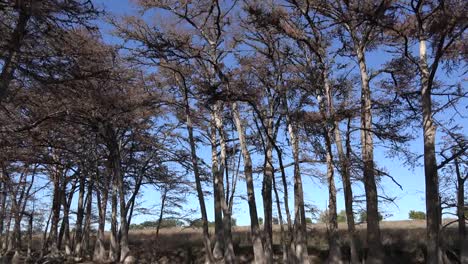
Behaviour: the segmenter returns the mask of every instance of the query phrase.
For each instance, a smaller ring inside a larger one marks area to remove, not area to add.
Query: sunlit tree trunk
[[[118,235],[117,225],[118,225],[117,221],[118,215],[117,209],[118,205],[117,206],[118,192],[118,186],[115,177],[113,176],[111,187],[111,224],[110,237],[110,241],[109,260],[112,261],[117,261],[118,259],[119,248]]]
[[[218,171],[219,176],[218,179],[218,185],[219,191],[221,198],[221,205],[223,212],[223,218],[224,240],[225,247],[224,254],[224,259],[226,263],[235,263],[236,261],[232,240],[231,225],[231,214],[228,203],[226,199],[224,188],[223,180],[222,176],[224,172],[227,165],[226,162],[227,158],[226,141],[224,133],[224,126],[222,116],[222,104],[223,103],[219,102],[215,104],[213,112],[214,112],[214,118],[217,130],[219,134],[220,156],[220,168]]]
[[[371,263],[383,263],[385,255],[384,254],[381,239],[379,223],[378,204],[377,186],[376,186],[374,166],[374,156],[373,151],[374,149],[372,133],[372,115],[371,111],[372,105],[370,88],[364,51],[365,51],[363,47],[358,46],[356,50],[359,66],[361,78],[361,140],[363,168],[363,175],[366,198],[367,226],[367,236],[368,250],[367,261]]]
[[[216,125],[214,119],[214,115],[212,114],[210,127],[210,131],[212,162],[212,171],[214,195],[213,194],[214,202],[215,230],[215,243],[213,251],[214,258],[219,259],[223,257],[224,253],[224,233],[222,217],[221,196],[220,191],[219,193],[220,188],[219,184],[222,184],[222,178],[220,181],[219,176],[220,176],[218,172],[219,168],[218,158],[217,141]]]
[[[183,86],[183,90],[185,113],[187,129],[189,140],[191,157],[191,161],[195,178],[198,200],[200,207],[203,229],[203,241],[205,249],[206,258],[206,262],[211,263],[215,262],[212,253],[211,241],[209,235],[208,222],[207,213],[203,191],[201,183],[201,179],[199,171],[198,162],[198,157],[196,151],[196,144],[193,133],[193,126],[191,116],[190,105],[188,95],[188,87],[186,87],[184,82]]]
[[[427,55],[426,40],[420,37],[419,44],[419,65],[421,77],[421,103],[423,119],[424,161],[426,196],[426,203],[427,247],[427,264],[434,264],[442,263],[442,256],[439,245],[440,215],[439,178],[438,178],[436,157],[435,152],[435,137],[436,129],[432,115],[432,102],[431,95],[432,81],[429,77],[430,73],[427,62]]]
[[[106,217],[108,198],[109,190],[108,192],[109,183],[108,185],[109,172],[107,175],[103,175],[105,179],[102,181],[104,182],[103,186],[97,186],[96,190],[96,194],[98,207],[99,218],[98,223],[98,228],[95,246],[93,256],[93,260],[98,261],[105,261],[106,257],[106,251],[104,243],[105,239],[105,232],[104,234],[105,229]]]
[[[302,182],[302,178],[300,170],[299,149],[299,140],[297,137],[297,131],[288,114],[286,114],[287,127],[292,149],[294,165],[294,235],[295,251],[296,257],[299,263],[309,263],[309,259],[307,249],[307,230],[305,214],[304,199]],[[286,112],[288,112],[288,107],[287,102],[285,97],[283,101]]]
[[[333,119],[334,126],[333,133],[335,141],[336,148],[338,153],[338,158],[340,170],[341,177],[342,179],[345,204],[346,219],[348,231],[350,252],[351,258],[350,260],[352,264],[359,264],[359,257],[357,247],[357,236],[355,228],[355,223],[353,207],[353,196],[350,175],[350,168],[349,159],[346,155],[343,146],[341,133],[339,127],[339,122],[335,114],[334,106],[333,102],[333,98],[330,93],[331,89],[326,71],[324,77],[326,91],[328,91],[327,96],[327,100],[329,103],[330,113]],[[347,139],[349,142],[349,137]]]
[[[76,252],[76,253],[78,257],[82,257],[83,255],[83,251],[87,253],[90,252],[90,235],[91,231],[92,211],[93,189],[94,184],[94,180],[93,176],[90,176],[90,182],[88,182],[85,204],[86,204],[86,209],[84,225],[83,233],[81,242],[82,246],[78,252]]]
[[[258,217],[257,213],[253,179],[253,175],[252,162],[248,148],[245,136],[245,130],[238,110],[237,103],[232,103],[232,111],[234,120],[239,138],[239,142],[240,144],[243,157],[244,167],[244,175],[245,175],[248,199],[249,211],[251,223],[251,232],[252,242],[254,254],[255,263],[261,264],[266,262],[264,253],[263,249],[262,236],[258,221]]]
[[[84,210],[84,203],[85,181],[85,177],[84,173],[80,174],[79,187],[78,199],[77,208],[77,213],[75,227],[75,232],[73,241],[74,253],[74,254],[78,256],[81,254],[82,248],[82,230],[83,226]]]
[[[274,174],[273,161],[273,152],[272,145],[268,139],[265,145],[265,153],[264,174],[262,186],[262,192],[264,212],[264,230],[265,242],[264,247],[265,255],[267,259],[267,263],[273,263],[273,247],[272,214],[272,186]],[[273,122],[268,118],[267,125],[267,129],[266,133],[273,134]]]

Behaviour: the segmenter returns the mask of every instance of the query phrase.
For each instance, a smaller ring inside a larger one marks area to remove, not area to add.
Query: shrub
[[[414,220],[425,220],[426,218],[426,214],[422,211],[418,211],[410,210],[409,213],[409,219]]]

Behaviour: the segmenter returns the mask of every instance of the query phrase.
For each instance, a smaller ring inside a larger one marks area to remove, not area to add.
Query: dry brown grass
[[[170,263],[199,263],[203,262],[202,237],[201,229],[193,228],[169,228],[161,230],[158,239],[154,230],[136,230],[130,232],[130,240],[133,251],[140,259],[140,263]],[[381,221],[382,240],[388,255],[400,263],[424,263],[425,225],[424,219],[407,221]],[[319,263],[326,258],[328,249],[327,228],[326,224],[310,224],[308,228],[308,238],[309,252],[316,261],[313,263]],[[250,227],[246,226],[233,227],[233,239],[236,253],[240,256],[239,263],[250,263],[252,259],[250,236]],[[445,244],[448,248],[454,248],[456,244],[456,231],[452,227],[444,230]],[[280,257],[280,226],[276,225],[274,229],[274,235],[273,240],[278,262]],[[347,241],[346,223],[339,223],[339,228],[341,244],[345,253]],[[365,224],[359,224],[357,227],[361,248],[366,249],[366,239]],[[210,233],[215,232],[211,228]]]

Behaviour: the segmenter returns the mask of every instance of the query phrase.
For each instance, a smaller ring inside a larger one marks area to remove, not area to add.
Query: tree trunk
[[[236,263],[236,259],[233,245],[232,241],[231,224],[231,213],[229,209],[228,203],[225,197],[224,191],[223,176],[226,166],[225,162],[227,157],[226,142],[224,132],[224,126],[222,116],[222,103],[218,102],[214,107],[214,118],[217,130],[219,134],[220,152],[220,168],[218,171],[218,182],[217,182],[219,193],[221,197],[221,205],[223,212],[223,218],[224,240],[225,247],[224,254],[224,259],[226,263]]]
[[[243,157],[244,167],[244,173],[246,180],[246,184],[248,199],[249,211],[251,223],[251,235],[254,254],[254,258],[255,262],[261,264],[266,263],[265,257],[263,249],[262,236],[258,221],[258,217],[257,213],[253,179],[253,175],[252,162],[245,137],[245,133],[237,106],[237,103],[233,103],[232,108],[233,116],[239,138],[239,142],[241,147]]]
[[[183,89],[185,110],[187,130],[189,138],[190,149],[191,155],[191,161],[195,178],[197,195],[200,207],[203,229],[203,241],[205,250],[206,258],[206,262],[210,263],[214,263],[214,258],[212,254],[211,239],[210,241],[208,222],[207,212],[205,202],[199,170],[198,163],[198,157],[196,151],[196,144],[193,133],[193,126],[191,118],[190,106],[189,102],[187,86],[183,85]]]
[[[329,202],[328,206],[329,226],[329,254],[327,262],[330,263],[343,263],[342,258],[339,242],[338,235],[338,230],[336,196],[336,190],[334,178],[334,174],[333,159],[330,135],[327,128],[325,132],[325,137],[327,152],[326,156],[327,170],[327,179],[329,188]]]
[[[432,109],[431,90],[432,86],[429,79],[429,69],[427,64],[426,49],[426,43],[425,39],[420,39],[419,46],[421,81],[421,103],[423,118],[424,159],[425,182],[426,192],[426,209],[427,241],[427,264],[435,264],[442,263],[442,257],[439,245],[440,215],[439,182],[435,152],[435,138],[436,128],[432,116]]]
[[[71,204],[75,190],[76,185],[77,181],[74,181],[67,198],[66,191],[66,181],[64,184],[61,197],[62,197],[63,209],[63,213],[62,222],[59,235],[58,244],[58,248],[61,249],[62,242],[63,242],[65,250],[65,254],[67,255],[71,255],[72,253],[70,242],[71,239],[70,234],[69,213]]]
[[[112,261],[118,261],[119,248],[118,235],[117,224],[118,226],[117,215],[118,184],[116,178],[115,180],[115,175],[113,175],[112,183],[111,204],[111,224],[110,241],[109,260]]]
[[[34,208],[31,213],[28,216],[28,228],[27,245],[27,257],[31,257],[32,249],[33,230],[34,210]]]
[[[0,172],[0,247],[3,243],[4,237],[4,222],[6,217],[7,201],[6,179],[3,173],[4,172]]]
[[[459,165],[458,158],[454,159],[456,173],[457,177],[457,204],[458,226],[459,241],[460,255],[460,263],[468,263],[468,242],[466,234],[465,213],[465,184],[466,178],[462,176],[460,170]]]
[[[296,129],[289,116],[288,109],[287,99],[283,98],[284,107],[287,113],[286,116],[287,126],[293,154],[294,168],[294,230],[295,254],[297,259],[299,263],[309,263],[309,260],[307,248],[307,227],[305,215],[304,199],[303,192],[302,179],[300,171],[299,156],[299,141],[298,141]]]
[[[104,231],[105,231],[106,216],[108,199],[108,184],[106,179],[105,182],[101,189],[96,188],[96,193],[97,201],[99,216],[97,236],[93,256],[93,260],[103,262],[106,258],[105,254],[106,254],[105,244],[104,246],[105,235]],[[107,177],[110,175],[106,175],[103,177]]]
[[[165,206],[165,203],[167,195],[168,189],[166,188],[165,187],[162,195],[161,204],[161,206],[156,230],[156,234],[155,236],[157,240],[159,236],[160,227],[163,219],[163,218]],[[211,252],[211,249],[210,250]]]
[[[288,235],[287,238],[287,243],[289,244],[289,248],[288,252],[291,254],[287,256],[294,264],[297,260],[295,254],[296,253],[295,242],[294,240],[296,236],[295,236],[292,224],[292,220],[289,208],[289,204],[288,185],[286,176],[286,172],[283,164],[282,151],[274,142],[274,138],[270,138],[270,142],[274,147],[278,157],[279,167],[281,173],[281,177],[283,188],[283,201],[285,209],[286,214]]]
[[[121,166],[121,162],[120,147],[116,141],[116,146],[114,155],[113,164],[114,176],[116,177],[117,183],[119,201],[120,209],[120,235],[119,239],[120,243],[119,247],[120,249],[120,262],[124,262],[130,256],[130,252],[128,236],[127,211],[126,206],[125,195],[125,191]]]
[[[84,201],[85,183],[85,179],[84,174],[81,174],[80,176],[78,200],[77,209],[77,216],[75,226],[75,232],[73,241],[74,253],[75,255],[79,256],[81,255],[82,247],[82,231],[83,227],[84,209]]]
[[[275,195],[276,204],[277,208],[281,235],[281,240],[283,259],[283,263],[288,263],[289,255],[289,249],[287,241],[288,241],[287,236],[285,232],[283,224],[284,224],[284,221],[282,215],[282,211],[280,203],[280,200],[277,188],[275,176],[273,175],[272,179],[273,181],[273,188]]]
[[[263,203],[264,211],[264,236],[265,240],[264,249],[267,263],[269,264],[273,263],[273,242],[272,219],[272,187],[274,174],[273,159],[273,149],[272,142],[270,142],[270,138],[273,137],[274,130],[273,126],[273,122],[272,118],[267,118],[265,132],[269,140],[264,143],[265,151],[264,173],[263,177],[262,190]],[[265,121],[261,120],[262,124]]]
[[[90,235],[91,231],[92,209],[92,203],[93,195],[92,195],[94,183],[94,180],[91,176],[88,185],[86,197],[86,203],[85,201],[86,207],[85,220],[83,233],[81,242],[82,246],[78,252],[76,252],[76,253],[78,257],[82,257],[83,255],[83,251],[87,253],[90,251]]]
[[[60,169],[56,167],[53,173],[53,191],[52,212],[52,216],[51,223],[50,232],[48,240],[50,244],[48,249],[53,253],[57,253],[59,249],[58,246],[58,224],[60,220],[61,203],[62,197],[61,199],[60,180],[61,176],[62,178],[62,173]]]
[[[5,228],[5,239],[4,239],[2,247],[3,251],[7,251],[9,246],[11,245],[10,229],[11,225],[12,216],[11,209],[9,214],[8,214],[6,223]]]
[[[361,79],[361,140],[363,167],[363,174],[366,197],[367,227],[367,241],[368,249],[367,262],[372,263],[383,263],[385,257],[381,240],[379,223],[378,202],[377,188],[375,179],[374,166],[373,143],[372,132],[371,93],[369,83],[369,78],[367,73],[365,56],[363,47],[358,47],[356,50],[359,64]]]
[[[222,218],[221,197],[219,190],[219,182],[220,184],[218,169],[219,171],[219,167],[217,155],[217,146],[216,125],[213,116],[210,130],[212,158],[212,174],[213,178],[214,200],[214,205],[215,227],[215,243],[213,253],[215,259],[222,259],[224,252],[224,234]]]
[[[47,231],[48,231],[52,216],[52,209],[49,214],[43,234],[42,239],[42,244],[41,257],[45,255],[48,245],[48,240]]]

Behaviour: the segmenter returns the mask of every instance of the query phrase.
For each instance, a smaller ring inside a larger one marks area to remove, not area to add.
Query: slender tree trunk
[[[353,206],[353,196],[351,184],[350,173],[351,147],[351,120],[349,117],[347,122],[346,143],[346,155],[343,155],[343,166],[343,182],[345,197],[345,202],[346,212],[348,231],[349,233],[351,257],[352,264],[356,264],[359,263],[358,242],[359,241],[355,227],[355,222]],[[337,137],[339,136],[341,146],[341,136],[338,131]],[[337,145],[338,147],[338,141],[336,141]]]
[[[233,103],[232,108],[233,116],[236,127],[238,134],[243,157],[244,167],[244,173],[246,180],[246,184],[248,199],[249,210],[251,223],[251,232],[252,242],[254,254],[255,263],[261,264],[266,263],[265,256],[263,250],[262,235],[258,221],[258,217],[257,213],[253,179],[253,175],[252,162],[245,137],[245,133],[237,106],[237,103]]]
[[[222,176],[227,164],[225,164],[227,157],[226,142],[224,132],[224,126],[222,118],[222,102],[217,102],[213,110],[214,114],[214,118],[217,130],[219,134],[220,152],[220,168],[218,171],[218,185],[219,191],[221,198],[221,205],[223,212],[224,245],[225,244],[224,258],[226,263],[236,263],[236,259],[233,245],[232,241],[231,224],[231,214],[228,203],[225,197],[224,190],[223,178]]]
[[[282,214],[282,208],[281,210],[280,200],[277,188],[275,176],[273,175],[272,179],[273,181],[273,187],[278,214],[281,236],[281,241],[283,257],[283,263],[288,263],[289,255],[289,249],[287,241],[287,237],[286,233],[284,229],[284,222]]]
[[[84,174],[80,174],[79,191],[78,197],[77,212],[77,216],[75,226],[75,232],[73,241],[74,253],[75,255],[79,256],[81,255],[82,247],[82,231],[83,227],[84,209],[84,201],[85,183],[85,179]]]
[[[338,239],[338,230],[336,196],[336,190],[334,178],[334,174],[333,159],[331,143],[329,131],[325,131],[326,134],[325,137],[327,152],[326,156],[327,170],[327,179],[329,188],[329,203],[328,207],[329,219],[329,250],[328,263],[343,263],[342,258],[340,247]]]
[[[274,174],[273,161],[273,151],[271,142],[268,140],[265,145],[265,152],[264,173],[262,187],[262,192],[264,212],[264,236],[265,240],[264,249],[267,262],[269,264],[273,263],[273,242],[272,219],[272,186]],[[270,117],[267,121],[267,127],[265,133],[267,133],[268,139],[273,133],[273,122]]]
[[[28,216],[28,228],[27,245],[27,257],[31,257],[32,249],[33,230],[34,210],[34,208],[31,213]]]
[[[294,168],[294,201],[295,205],[294,212],[295,216],[294,221],[294,231],[295,251],[296,257],[299,263],[309,263],[309,259],[307,249],[307,228],[306,223],[304,201],[302,181],[302,177],[300,172],[299,155],[299,141],[298,141],[296,129],[289,116],[289,114],[286,114],[286,118],[289,136],[291,144],[293,154]],[[283,102],[286,112],[288,112],[287,98],[283,98]]]
[[[220,188],[218,185],[222,180],[220,182],[219,177],[219,172],[218,174],[219,166],[218,161],[217,146],[216,125],[213,116],[210,130],[212,158],[212,173],[213,177],[214,199],[214,205],[215,227],[215,243],[213,253],[215,259],[222,259],[224,252],[224,233],[222,217],[221,196],[219,192]]]
[[[21,213],[20,210],[19,205],[15,205],[15,213],[14,222],[13,233],[11,241],[11,245],[8,250],[13,250],[17,252],[21,251],[21,231],[22,211]]]
[[[289,245],[290,249],[288,250],[290,254],[288,257],[292,263],[298,262],[296,255],[295,240],[294,242],[295,236],[289,206],[289,198],[288,185],[286,176],[286,172],[283,163],[282,152],[280,148],[276,145],[272,137],[270,143],[272,143],[274,147],[278,157],[279,167],[281,173],[281,177],[283,188],[283,201],[285,209],[287,222],[288,232],[287,242]]]
[[[468,263],[468,240],[466,235],[465,200],[465,184],[466,178],[461,175],[458,158],[455,158],[454,163],[455,163],[455,167],[457,178],[457,204],[458,226],[459,241],[460,255],[460,263]]]
[[[426,192],[426,209],[427,241],[427,264],[435,264],[442,263],[442,256],[440,250],[439,240],[440,218],[439,180],[437,170],[437,165],[435,153],[435,140],[436,128],[432,116],[432,109],[431,90],[432,86],[429,79],[429,71],[426,54],[427,52],[425,39],[420,39],[419,45],[421,84],[421,103],[423,118],[424,159],[425,182]]]
[[[60,169],[56,168],[53,173],[53,191],[52,212],[52,216],[51,223],[50,232],[48,240],[50,244],[48,249],[53,253],[57,253],[59,249],[58,246],[58,226],[60,219],[61,204],[62,197],[61,199],[60,180],[61,176],[62,178],[62,173]]]
[[[3,251],[8,251],[8,248],[11,244],[10,239],[11,241],[10,232],[11,222],[12,218],[12,214],[11,209],[9,215],[8,213],[5,229],[5,238],[2,245]]]
[[[0,197],[0,203],[1,201],[0,210],[0,246],[2,245],[5,238],[4,237],[4,227],[6,215],[7,203],[7,194],[6,185],[2,183],[4,179],[2,174],[2,178],[0,180],[0,185],[2,189],[1,188]]]
[[[372,263],[383,263],[385,257],[381,240],[379,223],[378,202],[377,188],[375,179],[373,146],[372,127],[372,120],[371,107],[372,107],[370,86],[369,85],[369,78],[367,73],[366,62],[364,52],[364,48],[358,47],[356,50],[358,59],[361,77],[361,143],[362,149],[363,171],[364,184],[366,196],[367,226],[367,241],[368,249],[367,262]]]
[[[63,209],[63,213],[62,222],[59,234],[58,244],[58,248],[61,249],[62,243],[63,242],[65,250],[65,254],[70,256],[72,252],[70,244],[70,234],[69,215],[71,203],[75,189],[76,184],[76,180],[72,186],[69,193],[68,197],[67,199],[66,190],[66,183],[62,184],[65,186],[63,188],[61,198],[62,196]]]
[[[337,219],[336,196],[336,190],[334,176],[333,154],[332,149],[332,134],[334,129],[338,131],[338,128],[329,128],[329,121],[334,121],[334,112],[331,89],[328,77],[328,71],[325,64],[325,68],[323,71],[323,75],[326,101],[319,102],[321,114],[323,119],[324,131],[324,135],[326,146],[327,179],[329,188],[329,201],[328,205],[329,225],[329,252],[328,263],[343,263],[338,237],[338,224]],[[334,122],[335,126],[339,122]],[[339,135],[339,132],[334,131]]]
[[[328,71],[324,71],[324,80],[327,99],[329,105],[330,115],[332,116],[334,125],[333,133],[338,154],[340,172],[342,179],[345,203],[346,221],[348,230],[351,264],[359,264],[359,258],[357,246],[357,236],[355,228],[355,222],[353,206],[353,197],[350,173],[350,157],[346,155],[343,146],[341,133],[339,127],[339,122],[335,114],[333,99],[331,95],[331,86],[328,77]],[[351,154],[349,133],[346,138],[346,144],[349,154]],[[350,130],[350,121],[348,118],[348,134]]]
[[[47,235],[50,223],[51,223],[52,213],[53,213],[52,210],[51,210],[48,217],[45,228],[43,234],[42,240],[42,244],[41,257],[45,255],[48,245],[48,237]]]
[[[86,209],[84,227],[81,244],[82,244],[82,246],[76,253],[78,257],[82,257],[83,255],[83,251],[87,253],[90,252],[90,235],[91,231],[92,209],[92,204],[93,194],[92,196],[93,191],[94,181],[93,177],[90,177],[90,181],[88,185],[85,205],[86,203]]]
[[[156,230],[156,239],[158,239],[159,235],[160,228],[163,218],[165,206],[165,203],[167,195],[168,190],[169,189],[165,188],[164,189],[161,201],[161,206],[159,214],[158,222]]]
[[[104,246],[105,235],[104,231],[105,231],[106,216],[108,199],[108,187],[107,180],[103,180],[105,181],[104,185],[101,189],[96,187],[96,193],[98,208],[99,216],[97,236],[93,256],[93,260],[98,261],[105,261],[106,257],[105,255],[106,253],[105,244]],[[106,175],[103,177],[107,177],[110,175]]]
[[[0,172],[0,247],[3,243],[4,239],[4,221],[6,217],[7,201],[7,200],[6,180],[3,173],[4,172]]]
[[[121,166],[121,162],[120,147],[117,141],[114,149],[115,151],[113,161],[113,165],[114,177],[116,178],[116,182],[118,190],[118,194],[120,210],[120,234],[119,239],[120,245],[119,243],[120,252],[119,254],[120,258],[120,262],[124,262],[130,255],[130,250],[129,245],[128,234],[127,213],[125,197],[125,191]]]
[[[209,234],[208,220],[206,207],[205,202],[199,170],[198,163],[198,157],[196,151],[196,143],[194,138],[189,99],[188,96],[188,89],[183,82],[183,89],[185,110],[187,130],[189,138],[190,149],[191,153],[191,160],[196,184],[196,188],[201,214],[203,229],[203,241],[205,250],[206,258],[206,262],[210,263],[214,263],[214,258],[212,252],[211,242]]]
[[[111,224],[110,241],[109,260],[112,261],[118,261],[119,248],[118,235],[118,229],[117,231],[118,225],[118,219],[117,221],[118,216],[117,207],[118,207],[117,203],[118,197],[118,185],[115,178],[115,175],[113,175],[112,183],[111,204]]]

